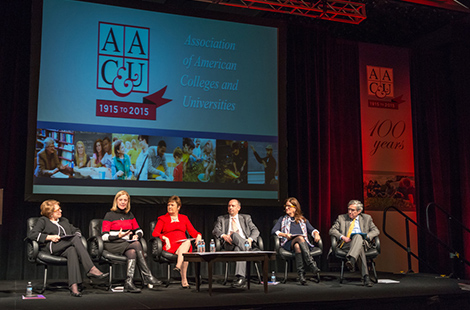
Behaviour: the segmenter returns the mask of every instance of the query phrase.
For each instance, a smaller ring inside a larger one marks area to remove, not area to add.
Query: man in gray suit
[[[228,204],[228,214],[220,216],[217,219],[212,234],[221,241],[222,248],[227,251],[243,251],[250,250],[254,247],[256,247],[256,241],[259,235],[259,231],[253,222],[250,215],[243,214],[239,214],[241,207],[241,203],[235,199],[231,199]],[[236,268],[235,273],[237,278],[232,285],[234,287],[244,287],[246,284],[246,262],[240,261],[236,263]],[[246,247],[244,242],[248,241],[249,245],[248,250]]]
[[[338,246],[347,252],[347,257],[346,267],[352,272],[354,271],[356,262],[359,258],[361,262],[361,271],[364,285],[370,287],[372,286],[368,271],[364,245],[380,234],[379,230],[374,224],[371,216],[363,213],[363,204],[357,200],[351,200],[348,204],[348,213],[346,214],[339,215],[337,219],[329,231],[329,235],[336,237],[338,241]]]

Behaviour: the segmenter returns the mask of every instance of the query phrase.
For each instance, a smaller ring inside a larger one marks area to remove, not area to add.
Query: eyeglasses
[[[288,208],[297,208],[293,205],[286,205],[283,207]]]
[[[53,211],[54,212],[59,212],[60,211],[61,213],[62,209],[60,208]]]
[[[357,210],[358,209],[352,208],[348,208],[348,211],[356,212]]]

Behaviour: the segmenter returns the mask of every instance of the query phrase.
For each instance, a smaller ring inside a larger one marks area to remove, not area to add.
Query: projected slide
[[[77,1],[57,0],[43,0],[34,167],[33,194],[113,195],[117,189],[126,189],[133,195],[150,196],[175,194],[184,197],[222,197],[277,199],[279,188],[278,95],[278,28],[207,19]]]

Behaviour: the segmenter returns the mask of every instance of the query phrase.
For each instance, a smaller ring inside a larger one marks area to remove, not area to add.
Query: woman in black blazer
[[[46,200],[41,205],[41,213],[42,217],[40,217],[33,228],[28,235],[29,239],[37,241],[40,245],[42,251],[46,251],[51,254],[61,256],[67,258],[68,276],[68,281],[71,295],[75,297],[80,297],[82,296],[78,289],[78,284],[82,283],[81,273],[79,263],[81,261],[87,273],[87,277],[93,277],[99,279],[103,279],[109,276],[109,273],[103,274],[93,263],[87,251],[82,242],[80,230],[71,224],[67,219],[62,217],[62,212],[59,201],[54,200]]]

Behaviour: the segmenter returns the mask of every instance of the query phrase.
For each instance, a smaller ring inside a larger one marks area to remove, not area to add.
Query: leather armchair
[[[273,235],[274,243],[274,249],[280,258],[285,261],[285,269],[284,278],[281,282],[285,284],[287,280],[289,267],[289,262],[293,262],[295,265],[295,253],[288,251],[281,247],[280,242],[280,238],[275,234]],[[309,242],[315,246],[310,250],[310,254],[316,262],[319,267],[321,262],[318,262],[318,258],[320,258],[323,253],[323,243],[321,238],[316,244],[313,238],[310,234],[309,237]],[[320,277],[318,274],[317,281],[318,282],[320,281]],[[274,226],[277,222],[277,220],[274,220]]]
[[[169,286],[171,278],[171,264],[176,264],[177,260],[177,255],[166,251],[163,248],[163,244],[160,238],[156,238],[151,236],[149,240],[149,244],[151,256],[154,261],[163,264],[167,264],[167,279],[165,287]],[[150,224],[150,233],[152,233],[156,225],[157,221],[152,221]]]
[[[88,249],[90,256],[92,260],[100,264],[108,264],[109,268],[109,277],[108,290],[112,288],[113,278],[113,265],[123,265],[127,264],[127,257],[124,255],[112,253],[104,249],[104,242],[101,237],[102,231],[102,219],[92,219],[89,224],[89,230]],[[142,247],[144,255],[147,256],[147,243],[145,239],[141,238],[140,240]]]
[[[374,277],[371,277],[371,280],[376,283],[378,282],[377,272],[376,271],[374,259],[380,254],[380,240],[377,235],[371,242],[372,247],[366,250],[366,258],[368,262],[368,266],[371,265],[373,270]],[[347,256],[347,252],[338,247],[338,241],[335,236],[331,236],[331,248],[330,252],[334,253],[335,257],[341,260],[341,266],[340,283],[342,283],[344,279],[344,270],[345,262],[347,261],[346,256]]]
[[[45,251],[41,251],[39,243],[37,241],[26,238],[26,250],[28,261],[35,264],[44,266],[44,270],[43,283],[42,288],[38,290],[41,294],[45,291],[47,287],[48,269],[49,266],[67,266],[67,258],[60,256],[53,255]],[[27,220],[27,236],[31,230],[32,230],[39,218],[40,217],[32,217]],[[84,237],[82,241],[86,249],[87,243]]]

